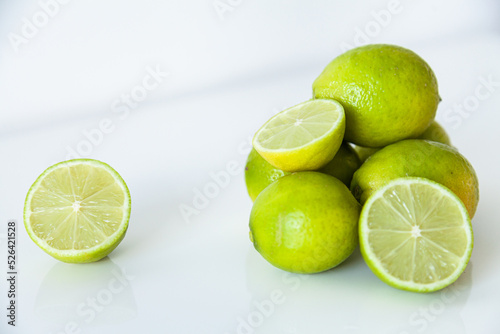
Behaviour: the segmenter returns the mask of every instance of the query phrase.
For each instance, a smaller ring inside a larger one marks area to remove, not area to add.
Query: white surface
[[[475,167],[480,181],[481,201],[474,221],[475,247],[468,269],[455,285],[436,294],[418,295],[393,289],[378,280],[364,263],[358,251],[340,267],[321,274],[306,276],[287,274],[266,263],[248,241],[248,218],[252,203],[246,193],[242,170],[249,147],[249,139],[262,122],[279,110],[310,98],[312,80],[339,51],[342,42],[352,44],[356,28],[364,29],[373,19],[370,12],[387,8],[387,2],[348,1],[338,2],[243,1],[221,21],[211,1],[71,2],[15,54],[6,36],[21,29],[22,19],[38,11],[36,1],[1,2],[0,8],[0,63],[0,91],[3,109],[0,115],[0,149],[3,159],[0,169],[0,238],[0,268],[6,268],[5,226],[8,219],[18,219],[18,327],[6,326],[5,307],[1,312],[0,333],[134,333],[139,332],[198,333],[385,333],[495,333],[499,326],[500,293],[498,288],[500,243],[495,240],[500,233],[497,192],[500,187],[498,167],[500,89],[499,85],[472,110],[457,118],[452,106],[469,102],[484,78],[500,82],[499,3],[492,1],[400,1],[404,11],[392,17],[391,23],[369,41],[396,43],[413,49],[427,60],[437,74],[442,100],[437,117],[450,134],[453,142]],[[59,263],[39,249],[28,237],[22,226],[23,200],[30,185],[45,168],[68,157],[68,148],[84,147],[84,132],[96,128],[104,118],[112,120],[115,128],[90,149],[89,157],[106,161],[124,177],[132,193],[132,214],[126,239],[104,262],[80,266]],[[157,67],[170,73],[126,118],[112,111],[112,102],[142,83],[147,67]],[[179,213],[182,205],[192,206],[197,192],[212,183],[212,173],[219,173],[236,161],[240,168],[207,204],[187,220]],[[0,280],[1,303],[6,303],[6,280]],[[98,299],[94,319],[89,307],[94,297]],[[255,325],[246,329],[240,326],[249,319]]]

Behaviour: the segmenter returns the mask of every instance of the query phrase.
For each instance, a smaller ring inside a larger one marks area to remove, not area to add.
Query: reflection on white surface
[[[122,323],[137,316],[137,307],[131,284],[135,278],[122,269],[107,257],[100,261],[93,263],[81,265],[58,262],[52,267],[43,280],[39,288],[35,303],[35,312],[40,319],[50,324],[51,330],[58,331],[78,330],[90,326],[98,326]]]
[[[251,246],[247,256],[247,287],[252,296],[249,305],[247,313],[238,317],[233,333],[267,333],[284,331],[291,334],[308,333],[323,333],[325,326],[325,318],[335,328],[343,333],[356,334],[374,333],[393,334],[432,333],[467,333],[461,314],[470,294],[472,282],[472,264],[470,263],[463,275],[453,284],[446,288],[437,292],[428,294],[418,294],[395,289],[385,284],[372,274],[364,262],[358,249],[344,263],[333,269],[319,274],[307,275],[288,273],[271,266]]]

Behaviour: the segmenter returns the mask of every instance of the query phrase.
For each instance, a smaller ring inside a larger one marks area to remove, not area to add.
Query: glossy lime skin
[[[423,177],[444,185],[455,193],[463,202],[472,218],[475,213],[479,199],[479,188],[477,176],[470,162],[453,147],[440,143],[418,139],[410,139],[401,141],[387,146],[374,154],[355,172],[350,189],[356,197],[363,205],[372,193],[392,180],[401,177]]]
[[[297,273],[316,273],[330,269],[338,265],[348,258],[358,244],[358,234],[357,227],[361,207],[343,183],[334,177],[317,172],[298,172],[281,178],[266,188],[257,198],[252,209],[250,219],[250,237],[257,251],[274,266],[287,271]]]
[[[345,140],[361,146],[370,147],[381,147],[408,138],[414,138],[420,135],[430,124],[434,118],[440,98],[438,92],[437,80],[432,70],[424,60],[412,51],[398,46],[382,44],[373,44],[352,49],[334,59],[323,71],[313,83],[313,97],[335,99],[343,105],[346,116],[346,123]]]

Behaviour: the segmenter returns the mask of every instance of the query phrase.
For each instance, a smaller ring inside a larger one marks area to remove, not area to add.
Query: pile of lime
[[[254,202],[250,217],[250,238],[257,251],[271,264],[289,272],[309,274],[332,269],[347,259],[359,244],[363,258],[375,275],[392,287],[415,292],[432,292],[450,285],[462,274],[471,256],[473,241],[471,219],[475,213],[479,198],[478,181],[473,167],[451,144],[445,130],[434,120],[440,99],[436,77],[427,63],[412,51],[395,45],[375,44],[353,49],[335,58],[313,83],[313,98],[276,114],[257,131],[253,139],[253,147],[246,164],[245,177],[248,193]]]

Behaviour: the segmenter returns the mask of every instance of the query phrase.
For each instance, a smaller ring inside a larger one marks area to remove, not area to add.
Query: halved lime
[[[370,268],[381,280],[396,288],[417,292],[432,292],[443,288],[454,282],[464,270],[470,258],[473,246],[473,234],[469,216],[465,206],[457,196],[447,188],[433,181],[422,178],[400,178],[392,181],[369,197],[362,210],[359,224],[360,246],[363,257]]]
[[[118,173],[108,165],[100,161],[87,159],[77,159],[59,163],[50,167],[42,173],[31,187],[27,195],[24,211],[24,222],[26,230],[33,241],[48,254],[61,261],[75,263],[94,262],[104,257],[117,247],[123,238],[127,230],[131,207],[131,203],[129,191],[125,183]]]
[[[333,100],[317,99],[302,103],[278,113],[262,126],[255,135],[253,139],[253,146],[261,156],[273,166],[287,172],[314,170],[322,167],[332,160],[341,145],[345,130],[345,119],[344,110],[341,104]]]

